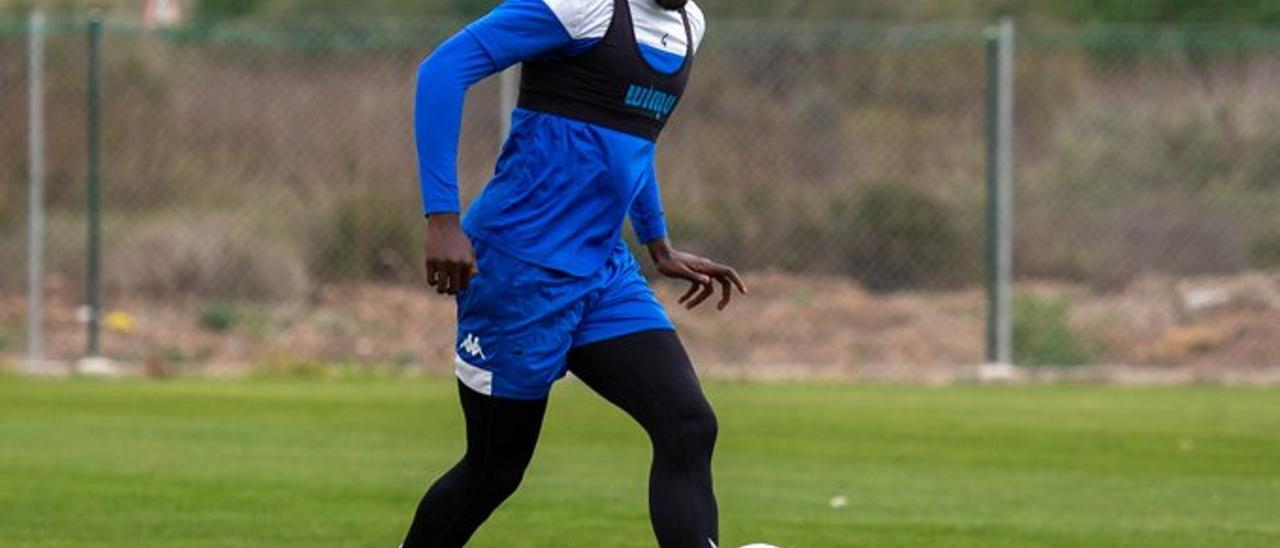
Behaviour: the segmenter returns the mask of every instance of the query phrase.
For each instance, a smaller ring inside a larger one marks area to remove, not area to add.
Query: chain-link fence
[[[447,370],[452,352],[452,304],[423,290],[419,273],[421,231],[410,118],[416,62],[458,24],[260,28],[217,26],[153,32],[119,22],[106,24],[102,49],[102,352],[158,372],[232,365],[287,367],[316,362],[379,363]],[[660,148],[659,168],[668,216],[676,244],[725,260],[748,273],[753,292],[724,315],[671,310],[698,362],[728,374],[855,375],[981,363],[985,358],[989,90],[987,32],[984,27],[714,22],[688,93]],[[1221,368],[1280,364],[1280,107],[1272,92],[1280,82],[1280,33],[1193,29],[1056,31],[1023,28],[1017,40],[1014,359],[1025,365],[1130,364]],[[52,22],[44,39],[47,113],[43,331],[47,358],[67,363],[86,352],[88,40],[84,22]],[[0,265],[0,357],[19,363],[26,346],[28,32],[24,22],[0,23]],[[490,80],[470,93],[460,167],[466,200],[484,186],[500,143],[500,84]],[[657,283],[668,299],[681,288]]]

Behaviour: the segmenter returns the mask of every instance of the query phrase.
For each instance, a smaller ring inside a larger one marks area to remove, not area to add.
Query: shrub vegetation
[[[1063,299],[1047,299],[1024,295],[1015,298],[1014,323],[1014,343],[1013,347],[1015,362],[1021,365],[1034,366],[1076,366],[1095,363],[1091,343],[1069,325],[1069,304]]]

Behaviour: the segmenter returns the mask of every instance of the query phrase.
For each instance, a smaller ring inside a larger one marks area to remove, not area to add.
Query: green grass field
[[[765,540],[787,548],[846,546],[1280,546],[1280,391],[1262,389],[1043,387],[1024,388],[713,384],[707,388],[720,413],[722,432],[716,465],[725,546]],[[395,547],[422,489],[461,452],[460,416],[447,380],[94,382],[0,380],[0,546]],[[579,385],[568,382],[557,388],[539,452],[522,489],[472,542],[480,547],[652,547],[644,500],[648,449],[641,432]],[[847,495],[849,506],[833,510],[828,500]]]

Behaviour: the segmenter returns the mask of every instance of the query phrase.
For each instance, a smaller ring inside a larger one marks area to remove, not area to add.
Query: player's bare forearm
[[[690,309],[697,307],[715,293],[716,284],[720,286],[722,295],[717,308],[723,311],[730,303],[735,289],[745,296],[748,290],[745,283],[735,269],[700,256],[675,249],[668,237],[647,242],[650,255],[659,272],[667,277],[689,281],[692,287],[677,301]]]

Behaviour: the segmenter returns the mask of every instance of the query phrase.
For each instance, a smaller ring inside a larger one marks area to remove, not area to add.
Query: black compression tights
[[[718,541],[718,512],[712,487],[711,462],[717,430],[716,418],[702,392],[687,355],[674,331],[650,331],[589,345],[571,351],[568,368],[589,387],[633,417],[649,435],[653,448],[649,497],[651,521],[661,548],[708,548]],[[534,451],[547,401],[525,401],[486,397],[460,385],[461,399],[466,418],[467,448],[463,459],[433,485],[421,501],[403,547],[408,548],[461,547],[497,507],[516,490]],[[608,539],[599,539],[597,545],[609,546]]]

